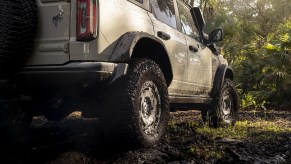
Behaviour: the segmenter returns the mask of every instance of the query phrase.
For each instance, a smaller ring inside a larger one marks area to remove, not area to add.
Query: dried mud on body
[[[31,126],[28,130],[19,130],[13,133],[13,138],[2,140],[1,145],[0,163],[46,163],[51,164],[68,163],[72,164],[89,163],[192,163],[291,163],[291,115],[290,110],[281,111],[271,110],[266,111],[256,110],[242,111],[239,115],[239,120],[234,127],[229,127],[214,129],[209,128],[203,124],[200,112],[196,110],[191,110],[187,111],[180,111],[171,113],[171,118],[168,127],[167,133],[162,143],[152,148],[148,149],[127,150],[114,145],[107,146],[101,143],[98,119],[85,119],[80,117],[80,113],[76,112],[60,122],[52,122],[48,121],[43,117],[35,117]]]

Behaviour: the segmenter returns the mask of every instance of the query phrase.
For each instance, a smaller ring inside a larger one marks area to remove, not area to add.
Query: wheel
[[[128,146],[137,147],[149,147],[158,143],[163,136],[168,123],[169,111],[169,104],[167,86],[166,81],[160,68],[156,63],[148,59],[133,59],[129,65],[128,74],[117,82],[117,84],[112,86],[103,108],[104,108],[100,123],[102,123],[104,128],[105,138],[111,138],[111,141],[122,143]]]
[[[208,109],[202,109],[202,117],[205,122],[211,127],[218,127],[224,125],[233,125],[235,124],[238,111],[239,110],[238,97],[235,87],[232,81],[231,80],[226,78],[220,92],[215,94],[217,96],[213,96],[213,100],[211,104],[206,108]]]
[[[33,47],[34,38],[36,34],[37,30],[37,9],[36,0],[1,0],[0,3],[0,78],[4,78],[10,76],[18,70],[23,64],[31,52]]]

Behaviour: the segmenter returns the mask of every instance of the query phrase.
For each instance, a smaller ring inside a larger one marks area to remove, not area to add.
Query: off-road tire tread
[[[31,53],[33,47],[34,41],[37,31],[37,20],[38,16],[36,0],[1,0],[0,5],[0,78],[4,78],[10,76],[21,68]],[[7,8],[4,6],[8,6]]]
[[[127,75],[121,78],[112,85],[105,100],[102,114],[100,122],[102,125],[104,134],[104,138],[109,142],[113,144],[118,144],[122,143],[127,146],[134,147],[150,147],[154,145],[160,141],[165,131],[167,124],[169,116],[169,103],[167,87],[166,81],[162,72],[158,65],[154,61],[147,59],[137,58],[139,59],[134,59],[130,62]],[[138,95],[136,95],[139,88],[139,83],[145,75],[151,78],[155,78],[155,81],[158,82],[157,86],[159,90],[160,94],[162,112],[161,115],[161,126],[159,127],[160,137],[156,141],[152,142],[144,138],[139,129],[138,123],[136,118],[138,114],[136,109],[138,104],[136,104],[136,100]]]
[[[201,111],[203,121],[209,125],[211,127],[215,128],[220,127],[226,125],[234,125],[236,121],[237,117],[237,114],[239,110],[239,104],[238,95],[233,82],[230,79],[226,78],[220,91],[216,93],[213,94],[213,98],[212,102],[203,109]],[[224,123],[219,113],[220,111],[220,99],[224,90],[228,89],[229,88],[230,90],[232,95],[234,107],[233,114],[232,112],[233,121],[229,124]]]

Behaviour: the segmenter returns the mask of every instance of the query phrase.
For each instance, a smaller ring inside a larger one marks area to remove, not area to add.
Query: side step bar
[[[209,104],[212,100],[213,99],[208,97],[194,96],[176,96],[171,95],[169,96],[170,102],[170,103],[181,104],[179,103],[196,104],[201,104],[201,103],[205,104],[205,103]]]

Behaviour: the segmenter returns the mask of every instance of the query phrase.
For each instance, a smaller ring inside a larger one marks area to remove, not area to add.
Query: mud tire
[[[1,0],[0,3],[0,78],[5,78],[10,76],[21,68],[27,59],[31,52],[33,47],[34,40],[37,30],[37,9],[36,0]]]
[[[217,93],[213,95],[213,100],[211,104],[204,108],[201,112],[203,121],[211,127],[218,128],[216,127],[227,126],[229,125],[232,126],[235,124],[237,118],[237,114],[239,110],[238,97],[235,87],[233,83],[230,79],[226,78],[220,92]]]
[[[110,88],[109,93],[104,103],[102,114],[100,121],[102,125],[104,134],[103,135],[105,140],[114,146],[117,144],[121,144],[123,148],[144,147],[150,147],[160,142],[165,132],[169,116],[169,103],[167,86],[166,81],[162,72],[158,65],[154,61],[147,59],[134,59],[129,63],[128,73],[113,84]],[[147,120],[148,116],[153,116],[153,120]],[[153,126],[149,129],[151,122]]]

